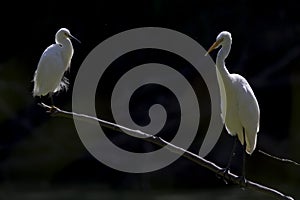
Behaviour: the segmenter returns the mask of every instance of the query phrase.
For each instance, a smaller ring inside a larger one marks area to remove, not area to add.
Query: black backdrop
[[[27,2],[19,3],[10,2],[1,6],[0,87],[0,132],[0,183],[10,188],[17,188],[17,184],[27,184],[52,186],[73,184],[77,185],[96,184],[115,190],[120,189],[139,189],[148,190],[160,188],[196,189],[209,187],[224,186],[223,182],[215,177],[211,172],[184,159],[180,159],[162,170],[145,174],[128,174],[111,169],[94,159],[85,149],[78,137],[72,121],[60,118],[51,118],[37,105],[38,99],[34,99],[31,95],[33,85],[31,81],[41,54],[48,45],[54,42],[54,35],[60,27],[67,27],[72,34],[81,40],[81,44],[72,42],[75,50],[71,70],[67,75],[71,83],[70,90],[55,97],[58,106],[65,109],[71,109],[71,98],[72,84],[83,60],[94,47],[107,38],[117,33],[133,28],[149,26],[165,27],[179,31],[195,39],[206,49],[212,44],[220,31],[225,30],[232,32],[233,44],[230,55],[226,61],[229,71],[243,75],[250,82],[259,102],[261,110],[261,125],[258,141],[258,148],[276,155],[300,160],[299,147],[300,138],[299,131],[298,101],[299,97],[300,33],[299,10],[296,1],[276,1],[266,5],[250,1],[167,1],[152,0],[144,2],[100,1],[96,3],[82,2],[38,2],[35,8]],[[298,168],[269,159],[256,152],[248,158],[247,169],[249,178],[271,185],[280,185],[288,191],[296,192],[300,179]],[[232,138],[224,131],[217,145],[207,158],[221,165],[225,165],[232,145]],[[239,174],[242,151],[238,150],[233,169]],[[216,52],[211,54],[214,59]]]

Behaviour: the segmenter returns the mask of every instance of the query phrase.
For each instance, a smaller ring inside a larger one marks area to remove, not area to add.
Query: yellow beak
[[[213,50],[218,47],[218,46],[223,40],[223,38],[220,39],[213,43],[213,44],[209,49],[205,55],[206,56]]]

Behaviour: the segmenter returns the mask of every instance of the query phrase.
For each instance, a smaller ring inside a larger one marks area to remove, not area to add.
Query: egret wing
[[[36,94],[36,96],[46,95],[50,92],[55,92],[56,88],[60,87],[60,84],[63,77],[64,71],[64,67],[63,65],[61,48],[58,44],[54,44],[50,46],[43,52],[43,53],[38,64],[38,67],[35,73],[34,82],[35,80],[34,94]]]
[[[248,82],[242,77],[240,80],[241,87],[238,87],[237,97],[239,100],[238,104],[239,114],[240,121],[245,130],[246,140],[247,147],[246,148],[247,152],[250,154],[253,152],[256,146],[256,141],[257,133],[259,130],[260,111],[258,103],[253,91]]]

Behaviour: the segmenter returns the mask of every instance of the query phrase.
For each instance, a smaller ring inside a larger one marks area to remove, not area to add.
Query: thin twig
[[[148,134],[138,130],[134,130],[120,125],[116,124],[90,116],[62,110],[56,107],[52,107],[45,104],[41,102],[40,106],[48,110],[48,111],[52,116],[56,116],[73,119],[75,115],[77,120],[82,120],[90,122],[99,122],[103,126],[116,131],[122,132],[122,130],[126,130],[132,134],[138,136],[142,139],[150,142],[162,147],[166,146],[165,147],[172,152],[182,155],[193,162],[198,164],[212,171],[227,180],[235,184],[239,185],[243,188],[247,188],[255,191],[259,191],[273,197],[277,199],[293,200],[293,198],[282,193],[276,190],[254,182],[247,180],[244,182],[240,180],[240,177],[230,172],[226,173],[220,173],[222,168],[218,166],[214,163],[207,160],[197,155],[182,148],[176,146],[166,141],[159,137]],[[143,138],[140,137],[143,136]]]
[[[297,166],[300,166],[300,164],[292,160],[284,158],[282,158],[272,155],[261,150],[259,150],[257,151],[273,159],[278,160],[282,162],[285,162],[293,164]]]

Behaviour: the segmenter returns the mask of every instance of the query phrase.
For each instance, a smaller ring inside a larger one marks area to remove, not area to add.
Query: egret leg
[[[242,170],[242,174],[240,178],[239,177],[240,181],[240,185],[242,186],[243,189],[244,187],[245,186],[247,181],[245,177],[246,177],[246,144],[245,135],[245,131],[243,127],[243,161]]]
[[[51,104],[52,108],[54,106],[53,95],[52,93],[48,94],[50,95]]]
[[[235,151],[238,139],[238,138],[236,135],[234,138],[234,142],[233,147],[231,152],[231,156],[230,156],[229,160],[225,169],[228,171],[230,168],[230,164],[231,166],[232,159],[235,155]]]
[[[243,159],[243,167],[242,171],[243,169],[242,174],[242,178],[243,176],[245,180],[246,172],[246,146],[244,142],[244,144]]]
[[[55,110],[55,108],[53,98],[53,93],[49,93],[49,95],[51,103],[51,109],[50,107],[49,111],[46,112],[51,113]]]
[[[227,181],[225,179],[225,175],[229,173],[228,172],[230,168],[232,160],[233,156],[234,158],[236,146],[237,145],[238,137],[236,136],[234,136],[234,142],[232,150],[227,164],[225,168],[219,171],[217,174],[219,177],[220,179],[222,176],[224,181],[227,185]],[[220,174],[221,176],[221,177],[219,176]]]

